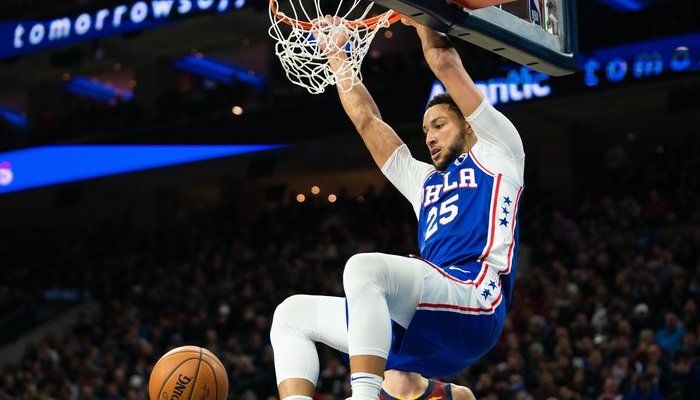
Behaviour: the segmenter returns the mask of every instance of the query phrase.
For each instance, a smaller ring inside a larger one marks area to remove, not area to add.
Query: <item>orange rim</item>
[[[400,20],[401,16],[397,11],[390,10],[382,14],[362,20],[356,21],[349,21],[344,24],[349,28],[354,29],[368,27],[366,28],[374,29],[380,22],[384,18],[386,14],[390,15],[387,21],[390,25]],[[304,29],[308,30],[312,30],[312,23],[307,21],[303,21],[292,18],[279,11],[277,3],[277,0],[270,0],[269,3],[271,12],[281,21],[291,26],[300,26]]]

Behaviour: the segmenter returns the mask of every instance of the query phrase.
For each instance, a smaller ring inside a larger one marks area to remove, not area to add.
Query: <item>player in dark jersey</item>
[[[383,121],[376,105],[363,84],[350,87],[337,87],[342,106],[356,127],[377,165],[412,205],[417,218],[420,256],[406,257],[377,253],[358,254],[350,258],[345,267],[343,279],[346,298],[298,295],[286,299],[275,311],[271,333],[280,397],[287,400],[310,400],[319,371],[315,342],[321,342],[350,355],[352,400],[377,400],[380,393],[385,370],[413,372],[428,376],[444,376],[456,373],[475,361],[493,347],[501,333],[514,282],[517,250],[519,205],[524,183],[524,152],[520,136],[511,122],[488,102],[469,76],[448,37],[405,18],[404,23],[415,27],[422,44],[425,60],[451,96],[441,96],[431,101],[423,117],[423,130],[432,165],[416,160],[392,128]],[[327,29],[314,32],[321,47],[330,40],[341,50],[347,39],[341,31],[332,28],[338,17],[326,17]],[[352,73],[341,68],[345,52],[329,54],[329,62],[337,74]]]
[[[393,370],[385,372],[385,377],[379,397],[379,400],[476,400],[471,390],[466,387],[431,379],[424,378],[420,374]]]

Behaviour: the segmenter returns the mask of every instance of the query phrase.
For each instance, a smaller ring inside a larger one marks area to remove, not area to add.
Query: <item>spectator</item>
[[[655,336],[655,340],[665,352],[672,353],[679,349],[682,345],[685,329],[675,313],[671,312],[666,312],[664,320],[665,322],[663,327],[657,330]]]
[[[653,377],[648,374],[643,374],[639,380],[634,390],[633,390],[626,396],[626,400],[664,400],[664,398],[653,383]]]

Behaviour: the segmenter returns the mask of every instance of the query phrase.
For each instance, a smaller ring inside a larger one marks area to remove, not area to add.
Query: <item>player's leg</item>
[[[352,377],[351,382],[353,393],[353,399],[376,399],[381,389],[381,382],[386,365],[392,337],[391,320],[406,328],[414,315],[421,293],[423,278],[430,270],[421,260],[398,256],[378,253],[366,253],[352,256],[345,267],[343,280],[348,306],[349,319],[348,326],[348,344]]]
[[[274,353],[275,367],[280,398],[305,399],[312,397],[319,374],[319,362],[315,342],[321,342],[343,352],[347,352],[347,337],[345,299],[338,297],[296,295],[288,298],[277,307],[274,316],[270,335]]]

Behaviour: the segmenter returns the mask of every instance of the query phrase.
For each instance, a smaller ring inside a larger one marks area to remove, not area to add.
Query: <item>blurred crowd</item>
[[[7,311],[20,302],[39,301],[38,290],[56,286],[90,288],[90,299],[99,303],[99,312],[82,315],[78,323],[27,348],[20,364],[4,364],[0,381],[0,399],[145,399],[149,372],[161,354],[179,345],[192,344],[206,347],[220,357],[230,377],[230,398],[251,400],[275,398],[276,390],[272,352],[268,336],[273,310],[287,296],[297,293],[343,295],[341,274],[345,261],[354,253],[376,251],[397,254],[415,253],[415,223],[410,205],[392,187],[380,193],[369,190],[361,197],[340,196],[334,204],[313,196],[303,204],[290,200],[245,223],[235,218],[235,212],[224,206],[201,216],[186,208],[174,211],[151,233],[137,233],[119,228],[81,238],[67,238],[44,255],[53,261],[16,257],[8,270],[17,285],[0,285],[0,305]],[[470,387],[480,400],[576,399],[610,400],[619,399],[693,399],[700,390],[700,203],[696,164],[700,159],[689,154],[671,167],[663,155],[645,164],[660,174],[657,183],[653,174],[634,174],[636,191],[607,190],[605,181],[570,207],[553,208],[539,216],[537,236],[523,225],[522,250],[512,308],[499,343],[490,353],[458,375],[440,378]],[[339,400],[349,396],[348,369],[341,354],[319,345],[322,369],[316,399]],[[45,274],[38,288],[31,274]],[[614,163],[604,168],[624,169],[627,163]],[[539,200],[525,197],[524,210]],[[671,176],[662,168],[679,168]],[[613,179],[628,179],[623,172]],[[664,175],[670,187],[661,184]]]
[[[92,294],[100,304],[100,311],[93,315],[84,315],[79,323],[66,332],[56,332],[42,342],[29,347],[20,365],[5,365],[0,386],[0,399],[69,398],[143,399],[150,369],[161,354],[176,346],[187,344],[206,346],[221,358],[230,376],[231,398],[267,398],[277,392],[268,335],[272,315],[277,304],[292,293],[320,293],[342,295],[341,277],[344,260],[354,253],[383,249],[401,253],[411,246],[414,236],[412,220],[402,217],[411,213],[410,206],[396,207],[392,199],[405,203],[394,194],[380,196],[369,192],[358,200],[340,196],[335,203],[292,203],[263,215],[247,228],[223,219],[212,225],[184,210],[177,211],[151,236],[125,240],[112,233],[106,238],[94,236],[61,253],[62,263],[80,263],[89,269],[118,271],[123,287],[113,283],[112,291]],[[65,279],[63,284],[74,285],[84,283],[75,272],[75,279]],[[326,350],[323,357],[334,360],[338,355]],[[35,271],[53,268],[34,264]]]

